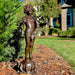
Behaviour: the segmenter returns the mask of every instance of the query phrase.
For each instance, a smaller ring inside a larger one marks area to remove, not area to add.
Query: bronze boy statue
[[[24,13],[27,15],[23,17],[22,20],[21,25],[25,25],[24,24],[26,25],[25,36],[26,43],[25,54],[25,60],[21,62],[21,65],[18,65],[21,71],[23,70],[28,73],[29,72],[31,71],[34,65],[34,62],[32,60],[32,54],[34,42],[37,32],[38,32],[39,24],[31,15],[33,14],[34,10],[33,6],[31,5],[26,5],[24,8]],[[19,64],[19,63],[18,62],[18,64]]]
[[[35,37],[38,31],[39,25],[37,21],[35,21],[35,20],[32,16],[31,18],[32,13],[33,15],[34,9],[32,5],[26,5],[24,9],[24,13],[27,15],[24,17],[23,16],[22,22],[26,25],[25,36],[26,42],[25,55],[25,61],[32,60],[32,52],[34,43]]]
[[[34,62],[32,60],[32,54],[34,42],[35,38],[39,28],[39,22],[34,19],[31,15],[33,14],[34,10],[33,6],[31,5],[26,5],[24,8],[24,13],[27,15],[23,17],[22,20],[21,25],[25,25],[24,24],[26,25],[25,36],[26,43],[25,54],[25,60],[20,63],[22,64],[18,65],[21,71],[26,71],[24,72],[30,73],[31,71],[31,69],[32,71],[34,67],[35,68]],[[46,25],[46,21],[45,24],[43,25]],[[19,64],[19,63],[18,62],[18,64]]]

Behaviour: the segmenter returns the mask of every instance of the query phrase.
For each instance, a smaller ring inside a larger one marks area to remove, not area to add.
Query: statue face
[[[24,9],[24,13],[26,13],[28,15],[32,15],[34,11],[34,9],[32,5],[26,5]]]

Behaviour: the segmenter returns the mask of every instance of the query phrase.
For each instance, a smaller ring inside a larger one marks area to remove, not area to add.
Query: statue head
[[[34,11],[34,9],[32,5],[26,5],[24,8],[24,13],[26,13],[28,15],[32,15]]]

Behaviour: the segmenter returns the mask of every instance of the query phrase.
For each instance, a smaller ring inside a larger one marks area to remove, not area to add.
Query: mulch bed
[[[53,50],[45,46],[39,45],[35,46],[37,47],[38,51],[37,53],[33,53],[33,57],[35,62],[38,64],[38,69],[37,67],[38,74],[35,74],[38,75],[75,75],[75,74],[70,66],[67,61],[63,59],[63,58],[56,54],[56,51]],[[31,75],[35,75],[34,73]]]
[[[31,74],[26,74],[20,73],[22,74],[17,74],[17,72],[11,68],[8,64],[4,63],[0,63],[0,75],[75,75],[75,74],[72,69],[71,67],[66,60],[65,60],[56,53],[57,52],[45,46],[41,45],[36,45],[36,47],[38,51],[39,52],[34,52],[33,55],[33,59],[37,65],[37,70],[35,74],[34,72]]]

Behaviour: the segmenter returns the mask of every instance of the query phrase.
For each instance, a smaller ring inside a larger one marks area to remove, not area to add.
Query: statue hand
[[[32,34],[32,35],[36,35],[36,31],[35,30]]]

